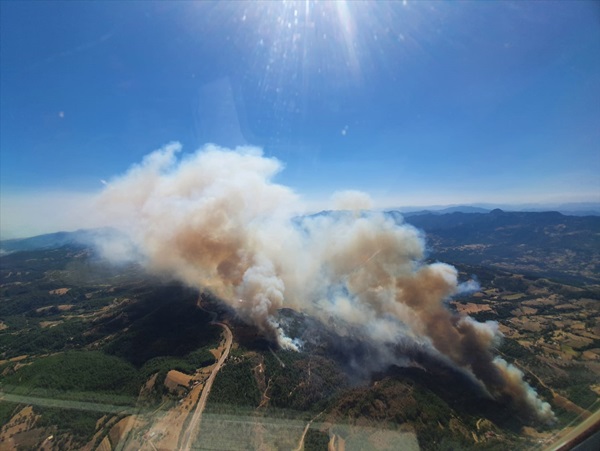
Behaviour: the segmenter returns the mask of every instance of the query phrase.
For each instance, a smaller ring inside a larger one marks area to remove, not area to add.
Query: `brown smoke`
[[[109,257],[133,256],[152,271],[169,275],[202,290],[209,290],[233,307],[240,316],[256,325],[284,347],[295,349],[302,345],[285,336],[274,318],[282,306],[305,312],[327,323],[329,318],[362,330],[373,342],[387,345],[410,339],[425,345],[484,384],[492,396],[507,399],[527,413],[545,421],[554,418],[549,405],[541,401],[516,368],[493,356],[490,349],[501,337],[494,322],[478,323],[468,317],[452,314],[443,302],[461,290],[454,267],[440,263],[428,265],[423,262],[424,244],[420,232],[407,225],[400,225],[383,214],[359,212],[297,217],[300,206],[298,198],[290,189],[272,182],[272,178],[282,167],[276,159],[265,158],[257,148],[222,149],[212,145],[179,160],[175,157],[181,145],[171,144],[145,157],[143,162],[109,183],[98,202],[100,211],[128,235],[129,242],[103,242],[99,244]],[[369,205],[368,197],[362,193],[345,192],[335,198],[346,207],[362,208]]]

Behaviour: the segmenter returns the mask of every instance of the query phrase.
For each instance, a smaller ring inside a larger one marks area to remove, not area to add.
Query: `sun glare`
[[[229,23],[231,40],[245,46],[254,42],[254,50],[246,56],[252,71],[262,73],[264,90],[276,89],[289,82],[302,86],[326,77],[344,86],[363,82],[367,70],[385,69],[389,64],[385,57],[390,51],[397,52],[399,47],[408,47],[415,42],[415,34],[422,15],[420,9],[404,3],[389,3],[305,0],[301,1],[230,3],[220,4],[208,12],[215,17],[214,23]]]

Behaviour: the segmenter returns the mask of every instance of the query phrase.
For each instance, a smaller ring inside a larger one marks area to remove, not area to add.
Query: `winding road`
[[[227,358],[231,348],[233,336],[231,331],[227,325],[217,322],[212,323],[221,326],[224,330],[226,338],[225,347],[215,367],[211,373],[205,384],[201,395],[188,427],[183,435],[183,438],[180,450],[185,451],[189,451],[194,441],[202,419],[202,414],[206,404],[208,396],[212,387],[214,381],[218,372],[221,368]]]

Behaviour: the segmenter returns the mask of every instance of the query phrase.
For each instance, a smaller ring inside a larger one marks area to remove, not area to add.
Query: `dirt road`
[[[203,411],[206,405],[207,399],[217,374],[227,358],[232,344],[232,333],[228,326],[222,323],[215,323],[213,324],[221,326],[224,330],[226,338],[225,346],[223,352],[216,365],[206,382],[200,398],[188,427],[184,433],[180,449],[183,451],[189,451],[199,429]]]

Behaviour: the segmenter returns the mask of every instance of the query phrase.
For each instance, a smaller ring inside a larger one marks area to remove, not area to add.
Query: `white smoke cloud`
[[[350,210],[348,211],[367,210],[373,208],[373,201],[369,195],[363,192],[354,190],[345,190],[343,191],[338,191],[333,194],[332,199],[334,203],[334,208],[337,210]]]
[[[264,157],[260,149],[245,147],[229,150],[210,145],[193,154],[177,159],[181,146],[174,142],[152,153],[122,176],[109,182],[97,203],[99,210],[123,230],[131,242],[125,246],[121,243],[101,247],[108,257],[120,258],[130,244],[137,250],[132,254],[150,270],[171,276],[201,290],[209,290],[235,309],[242,318],[254,324],[283,347],[297,349],[300,344],[285,336],[276,319],[278,310],[284,307],[307,313],[327,324],[332,321],[358,331],[375,343],[393,345],[408,340],[427,344],[455,365],[482,382],[493,396],[508,397],[523,410],[542,419],[550,419],[551,413],[513,367],[495,360],[489,349],[501,338],[495,323],[478,323],[470,318],[451,313],[444,301],[461,291],[475,289],[474,283],[459,284],[456,269],[443,263],[428,264],[424,263],[424,242],[421,233],[411,226],[398,223],[381,213],[359,212],[371,206],[367,194],[352,191],[335,194],[339,208],[352,210],[356,213],[339,212],[326,215],[296,216],[301,204],[297,195],[288,188],[274,183],[271,178],[283,168],[279,160]]]

